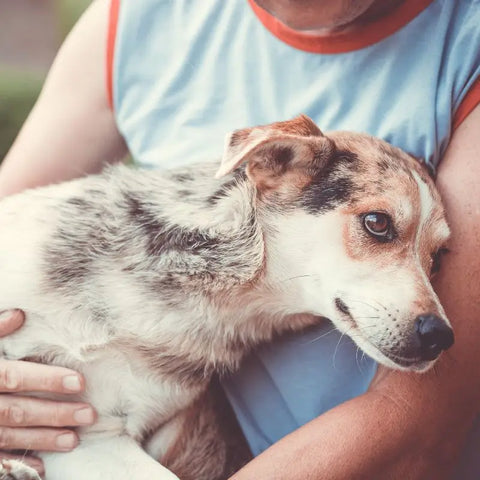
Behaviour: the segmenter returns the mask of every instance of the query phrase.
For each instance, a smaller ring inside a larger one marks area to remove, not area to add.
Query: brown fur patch
[[[232,133],[230,138],[229,147],[233,148],[238,146],[246,142],[248,139],[252,130],[253,129],[243,129],[241,130],[237,130]]]
[[[206,394],[198,400],[182,414],[185,418],[183,424],[183,428],[176,442],[159,461],[172,471],[183,480],[226,480],[250,460],[252,456],[222,389],[217,380],[214,380]]]
[[[231,135],[229,145],[231,147],[237,147],[248,142],[254,142],[259,133],[267,133],[272,136],[286,135],[306,137],[313,136],[323,136],[322,132],[314,122],[307,115],[300,115],[293,119],[285,121],[272,123],[268,125],[242,129],[234,131]]]
[[[174,382],[187,387],[194,385],[200,385],[208,380],[214,371],[214,365],[187,353],[182,354],[174,349],[168,348],[162,348],[162,346],[140,346],[137,351],[149,362],[151,367],[156,371],[161,372],[162,376],[170,378]]]
[[[315,123],[307,116],[302,114],[294,118],[294,119],[281,122],[277,122],[263,128],[267,128],[270,130],[289,135],[302,136],[306,137],[311,136],[321,136],[323,135],[321,131]]]
[[[239,167],[242,163],[247,162],[253,158],[258,158],[258,154],[276,149],[277,153],[275,156],[277,165],[290,163],[284,159],[290,160],[292,157],[291,153],[292,149],[285,146],[284,143],[295,139],[299,140],[311,137],[322,137],[323,134],[313,121],[304,114],[291,120],[275,123],[268,125],[238,130],[232,133],[225,149],[222,161],[222,165],[217,175],[223,175],[230,172]],[[268,144],[271,148],[268,149],[262,148]]]
[[[285,137],[259,147],[257,152],[252,152],[253,159],[248,163],[246,172],[248,177],[254,182],[260,195],[264,195],[268,192],[274,190],[281,190],[285,192],[297,191],[307,184],[310,180],[305,169],[313,160],[314,156],[314,145],[303,140],[292,137]]]

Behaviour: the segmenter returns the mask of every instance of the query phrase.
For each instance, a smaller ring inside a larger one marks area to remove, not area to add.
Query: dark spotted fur
[[[354,199],[358,191],[358,182],[355,182],[354,177],[358,170],[359,159],[355,154],[345,151],[335,151],[333,155],[328,159],[324,168],[316,172],[311,181],[304,189],[299,202],[302,207],[312,214],[322,214]]]

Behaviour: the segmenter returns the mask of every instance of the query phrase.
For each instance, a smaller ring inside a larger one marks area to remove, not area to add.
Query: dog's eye
[[[363,216],[363,225],[366,231],[372,236],[378,240],[384,242],[392,241],[395,235],[394,230],[392,224],[391,218],[388,214],[381,212],[369,212]]]
[[[431,255],[432,261],[431,269],[430,272],[431,277],[440,271],[441,264],[441,260],[443,255],[449,252],[449,248],[443,247],[441,248]]]

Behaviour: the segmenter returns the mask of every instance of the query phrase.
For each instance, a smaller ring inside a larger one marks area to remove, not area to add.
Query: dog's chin
[[[390,352],[386,352],[382,350],[366,338],[361,335],[350,338],[369,356],[380,364],[392,369],[420,373],[428,371],[434,364],[436,360],[430,361],[426,361],[419,358],[408,358],[395,355]],[[337,317],[335,321],[330,317],[339,330],[348,335],[354,333],[359,334],[358,326],[347,305],[337,296],[335,302]]]
[[[397,370],[414,372],[419,373],[425,372],[433,366],[436,360],[430,361],[426,361],[419,358],[407,358],[394,355],[389,352],[384,352],[366,339],[358,339],[357,337],[356,342],[363,351],[373,359],[379,363],[389,368]]]
[[[412,371],[418,373],[422,373],[427,371],[434,365],[435,361],[426,361],[418,359],[413,359],[401,358],[392,356],[388,356],[384,354],[381,355],[388,360],[388,364],[384,363],[385,365],[397,370],[408,371]]]

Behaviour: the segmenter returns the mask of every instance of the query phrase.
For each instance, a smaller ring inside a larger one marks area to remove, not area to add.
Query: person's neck
[[[324,27],[313,29],[308,29],[296,30],[306,34],[317,35],[328,35],[342,33],[352,32],[365,26],[372,22],[377,21],[389,15],[403,3],[407,0],[378,0],[372,5],[366,11],[352,21],[345,24],[333,27]]]
[[[355,31],[356,29],[364,26],[370,23],[381,19],[389,15],[402,4],[406,0],[377,0],[368,10],[351,22],[347,24],[323,32],[326,33],[338,33]],[[317,34],[322,32],[317,32]]]

